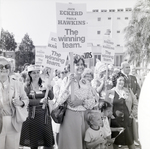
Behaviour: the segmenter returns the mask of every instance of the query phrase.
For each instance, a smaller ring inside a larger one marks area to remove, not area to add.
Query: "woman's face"
[[[8,77],[10,72],[10,65],[7,61],[3,60],[1,60],[0,63],[0,78],[3,77]]]
[[[92,74],[88,73],[83,77],[86,79],[90,82],[94,79],[93,78]]]
[[[75,65],[75,73],[78,74],[82,74],[84,70],[84,64],[82,60],[81,60],[76,64]]]
[[[124,88],[124,79],[121,75],[117,80],[117,82],[116,86],[118,86],[122,88],[123,86]]]
[[[30,77],[31,76],[33,80],[38,79],[39,79],[40,75],[40,70],[37,70],[33,71],[30,73]]]

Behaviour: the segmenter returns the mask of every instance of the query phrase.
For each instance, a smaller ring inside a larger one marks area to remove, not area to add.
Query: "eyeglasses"
[[[8,64],[4,65],[0,64],[0,69],[6,68],[4,69],[10,69],[10,65]]]

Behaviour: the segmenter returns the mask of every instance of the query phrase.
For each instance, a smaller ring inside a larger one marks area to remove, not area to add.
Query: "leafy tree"
[[[4,31],[2,28],[1,32],[0,41],[0,50],[1,48],[3,52],[3,50],[10,51],[15,51],[16,47],[17,47],[17,43],[15,42],[14,35],[13,34],[8,32],[9,31]]]
[[[144,61],[142,60],[145,59],[146,61],[146,67],[150,60],[150,22],[150,0],[139,0],[136,4],[133,10],[131,19],[128,25],[125,29],[125,38],[126,42],[125,46],[127,47],[127,54],[131,55],[130,56],[129,61],[135,63],[136,63],[137,66]]]
[[[30,39],[28,34],[25,34],[24,39],[23,37],[22,41],[19,46],[19,50],[17,51],[16,52],[16,66],[18,70],[22,67],[23,67],[25,63],[29,63],[29,64],[33,63],[33,62],[35,59],[35,53],[34,51],[35,47],[32,40]]]

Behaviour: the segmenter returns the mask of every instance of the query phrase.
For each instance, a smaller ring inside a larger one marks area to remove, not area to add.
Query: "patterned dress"
[[[30,86],[26,86],[25,89],[30,101],[29,104],[29,115],[27,119],[23,124],[22,129],[20,143],[20,145],[32,147],[36,147],[40,146],[51,147],[54,145],[54,141],[52,128],[50,115],[48,106],[45,107],[45,109],[42,109],[42,104],[40,103],[40,99],[44,98],[45,92],[45,91],[38,92],[34,92],[34,97],[33,95],[33,91]],[[53,99],[53,93],[50,89],[48,97],[51,99]]]

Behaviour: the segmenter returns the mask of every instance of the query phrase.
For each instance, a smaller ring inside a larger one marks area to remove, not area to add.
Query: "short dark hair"
[[[120,72],[116,73],[112,76],[112,78],[113,87],[115,87],[117,83],[117,79],[120,77],[121,77],[125,78],[124,74]]]
[[[80,56],[74,56],[74,64],[75,64],[79,63],[80,59],[83,63],[84,67],[86,66],[84,58]]]

